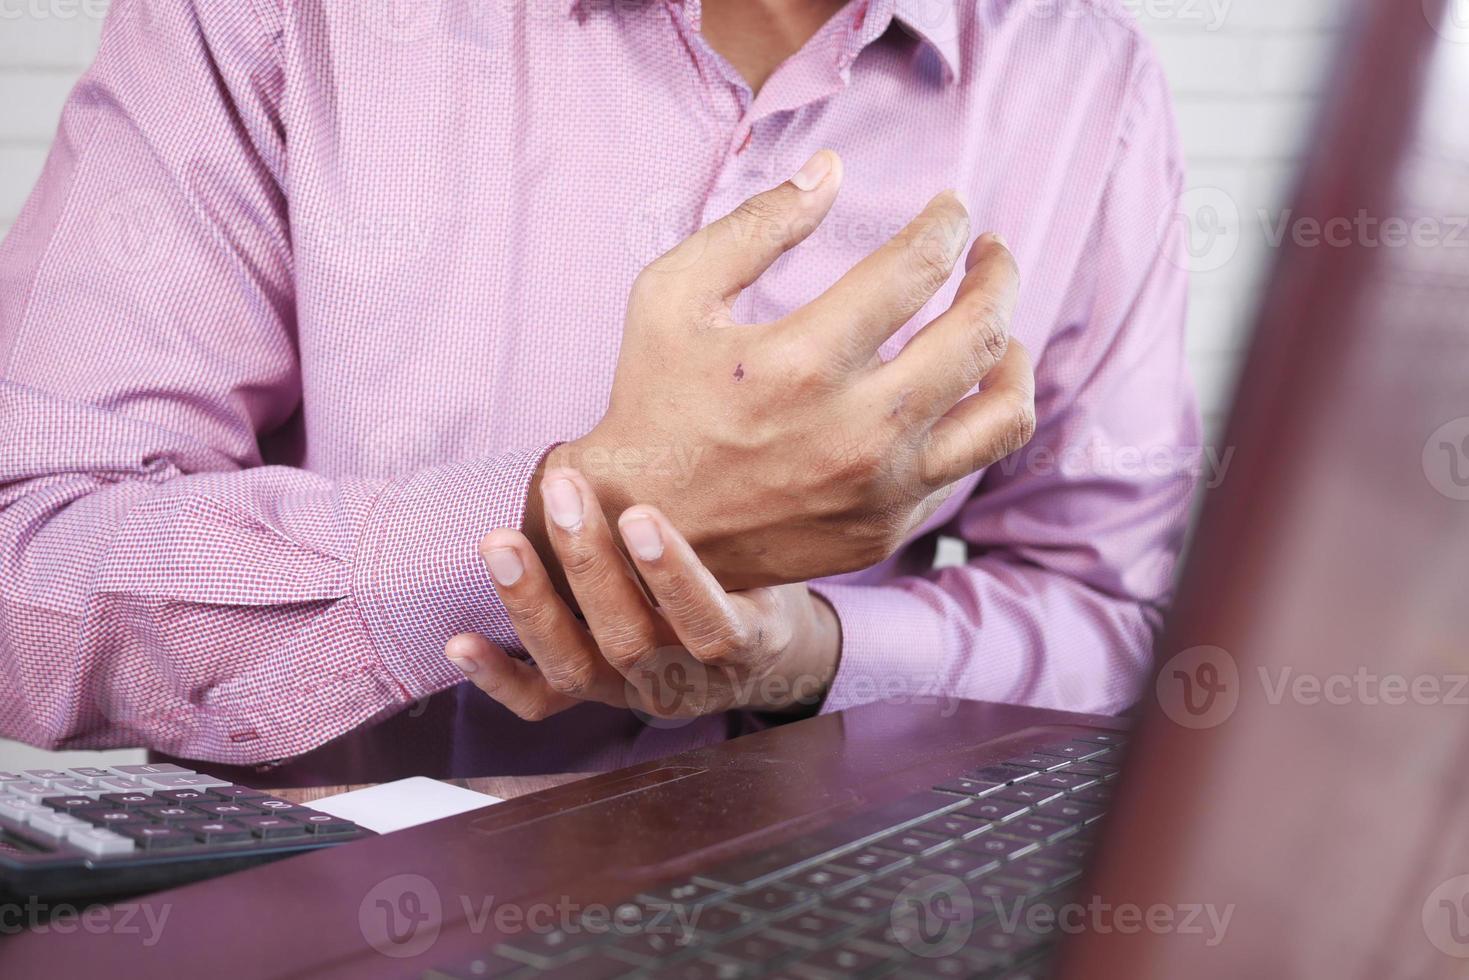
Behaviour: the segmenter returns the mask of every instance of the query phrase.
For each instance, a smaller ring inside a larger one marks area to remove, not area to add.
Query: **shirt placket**
[[[777,182],[780,167],[798,168],[802,160],[781,160],[775,151],[796,110],[830,97],[850,83],[852,66],[860,50],[879,34],[891,19],[893,0],[869,0],[844,10],[774,74],[756,97],[736,70],[701,37],[702,7],[700,0],[667,0],[692,58],[698,59],[704,83],[723,90],[708,92],[710,110],[716,114],[724,137],[713,183],[702,208],[701,226],[725,215],[744,200]]]

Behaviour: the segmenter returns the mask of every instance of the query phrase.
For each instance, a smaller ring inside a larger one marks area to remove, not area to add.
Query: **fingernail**
[[[557,478],[542,483],[542,492],[551,519],[559,526],[567,530],[575,530],[581,525],[583,518],[583,505],[577,486],[568,480]]]
[[[477,671],[479,667],[478,663],[472,660],[454,657],[448,657],[447,659],[464,674],[471,674]]]
[[[817,151],[790,180],[800,191],[809,192],[819,187],[831,170],[831,163],[829,155],[825,152]]]
[[[511,586],[521,577],[524,571],[523,563],[515,550],[507,548],[497,548],[489,551],[485,556],[486,563],[495,582],[502,586]]]
[[[621,520],[620,526],[624,539],[630,550],[642,561],[654,561],[661,557],[664,549],[660,531],[655,522],[644,515],[637,515]]]
[[[989,232],[988,234],[990,238],[994,243],[999,245],[1008,249],[1008,244],[1005,238],[998,232]]]

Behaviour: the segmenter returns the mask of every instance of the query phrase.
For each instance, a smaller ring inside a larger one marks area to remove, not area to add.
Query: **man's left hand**
[[[446,655],[483,691],[525,720],[541,720],[584,701],[603,702],[661,718],[687,718],[738,708],[790,712],[819,703],[835,672],[840,651],[840,626],[832,607],[801,584],[727,593],[698,559],[690,545],[659,511],[634,505],[619,516],[618,531],[629,557],[620,550],[589,482],[575,470],[559,469],[545,473],[540,484],[548,536],[585,621],[578,618],[555,588],[534,548],[519,530],[493,530],[480,542],[480,551],[513,625],[536,666],[515,659],[480,634],[463,633],[447,641]]]

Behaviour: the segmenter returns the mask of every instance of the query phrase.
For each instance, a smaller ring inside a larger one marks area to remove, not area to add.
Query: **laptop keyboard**
[[[1042,746],[1014,758],[958,775],[934,787],[782,844],[746,855],[617,904],[610,914],[571,927],[511,936],[467,963],[428,972],[431,979],[620,978],[830,980],[853,977],[939,978],[1044,976],[1047,958],[1061,934],[1054,919],[1084,869],[1097,827],[1109,803],[1122,749],[1122,735],[1098,732]]]

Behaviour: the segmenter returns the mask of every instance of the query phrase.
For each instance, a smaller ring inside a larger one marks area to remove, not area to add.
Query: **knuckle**
[[[760,194],[747,199],[737,206],[732,215],[735,225],[741,229],[742,233],[770,233],[777,229],[781,221],[783,211],[767,194]]]
[[[535,722],[544,721],[554,713],[546,699],[542,698],[537,698],[531,700],[515,709],[514,713],[524,721]]]
[[[655,646],[650,637],[638,629],[613,627],[605,630],[599,640],[599,646],[605,658],[621,670],[632,669],[648,662],[655,654]]]
[[[948,279],[952,271],[952,257],[941,237],[933,230],[913,236],[906,250],[909,276],[912,287],[926,298],[936,292]]]
[[[735,621],[721,623],[708,631],[706,635],[697,643],[693,651],[701,662],[717,664],[738,660],[752,645],[747,628],[742,622]]]
[[[594,680],[594,672],[589,664],[571,664],[545,671],[545,678],[550,687],[560,693],[571,697],[580,699],[590,691]]]
[[[976,302],[970,316],[976,354],[989,365],[997,363],[1005,356],[1010,344],[1007,315],[1000,304],[992,298],[985,298]]]

